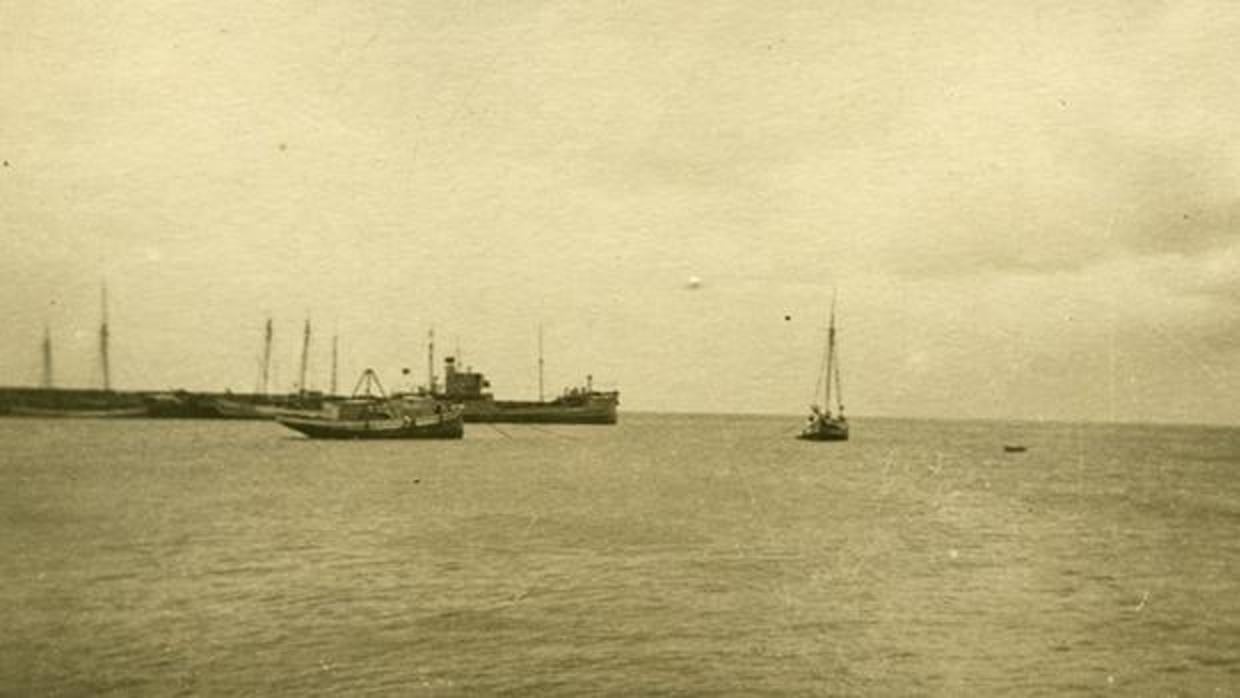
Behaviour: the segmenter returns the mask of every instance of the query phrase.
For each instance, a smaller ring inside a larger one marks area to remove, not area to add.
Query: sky
[[[398,386],[404,366],[426,375],[426,332],[434,327],[438,348],[487,373],[499,397],[535,397],[540,325],[549,393],[585,380],[621,390],[622,410],[799,414],[812,400],[831,297],[837,293],[842,388],[851,415],[1240,424],[1240,119],[1240,4],[1191,1],[1005,2],[345,2],[0,2],[0,385],[38,384],[44,328],[52,337],[56,385],[97,386],[101,286],[107,284],[114,388],[255,389],[265,320],[275,322],[275,388],[296,383],[302,323],[312,321],[310,384],[329,386],[331,335],[339,336],[342,391],[367,366]]]

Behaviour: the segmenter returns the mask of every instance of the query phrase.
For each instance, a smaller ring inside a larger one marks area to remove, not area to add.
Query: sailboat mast
[[[44,338],[42,344],[42,358],[43,362],[42,387],[47,388],[52,388],[54,384],[53,375],[53,364],[52,347],[50,333],[50,329],[45,326]]]
[[[834,372],[836,400],[837,414],[842,417],[844,409],[842,394],[842,385],[840,381],[840,362],[837,358],[834,362]]]
[[[540,402],[544,401],[544,366],[543,343],[543,327],[540,323],[538,330],[538,393]]]
[[[836,303],[835,294],[833,293],[828,332],[827,363],[824,378],[825,387],[824,398],[824,409],[829,411],[831,399],[831,388],[833,377],[835,370],[835,337],[836,333],[835,320],[835,307]]]
[[[303,342],[301,356],[299,382],[298,387],[299,393],[304,394],[306,391],[306,377],[308,360],[308,356],[311,334],[311,328],[309,319],[307,318],[304,325]]]
[[[103,389],[109,392],[111,388],[110,373],[109,348],[108,310],[107,303],[107,288],[105,283],[102,287],[101,301],[102,311],[102,320],[100,328],[100,354],[102,370]]]
[[[271,359],[273,335],[273,328],[272,319],[268,317],[265,324],[263,361],[261,371],[261,391],[265,396],[269,391],[271,372]]]

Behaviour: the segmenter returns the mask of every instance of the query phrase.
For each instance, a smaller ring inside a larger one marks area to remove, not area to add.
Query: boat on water
[[[34,407],[18,405],[6,407],[5,413],[12,416],[23,417],[58,418],[131,418],[146,417],[148,413],[146,407],[123,407],[96,409],[85,408],[81,409],[72,408],[68,409]]]
[[[497,400],[487,389],[491,385],[482,373],[458,368],[455,357],[445,358],[443,389],[431,392],[432,397],[464,406],[464,421],[474,423],[542,423],[611,425],[617,423],[618,391],[595,390],[592,376],[587,376],[584,385],[564,390],[559,396],[548,400]]]
[[[849,439],[849,425],[844,414],[839,363],[836,352],[835,300],[833,297],[831,307],[826,348],[821,371],[815,387],[815,404],[811,405],[809,419],[796,438],[811,441],[845,441]],[[817,402],[821,394],[821,403]],[[834,397],[834,411],[832,407]]]
[[[62,418],[131,418],[148,416],[147,408],[140,396],[130,393],[108,390],[41,387],[37,388],[0,388],[0,415],[19,417]]]
[[[0,388],[0,415],[47,418],[131,418],[148,416],[148,409],[139,395],[112,390],[109,356],[109,336],[107,291],[106,284],[102,289],[102,319],[99,328],[99,357],[103,389],[70,389],[55,387],[51,333],[50,328],[45,327],[41,348],[43,372],[40,388]]]
[[[276,421],[288,428],[312,438],[329,439],[458,439],[463,437],[463,409],[458,405],[443,402],[432,397],[409,394],[389,397],[383,390],[374,371],[368,368],[362,375],[352,398],[326,404],[317,415],[277,416]]]

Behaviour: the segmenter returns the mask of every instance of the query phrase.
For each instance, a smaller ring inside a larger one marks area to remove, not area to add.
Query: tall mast
[[[538,328],[538,388],[539,400],[541,403],[544,399],[544,367],[543,344],[543,326],[540,324]]]
[[[54,384],[53,375],[53,366],[52,347],[50,334],[50,330],[46,325],[42,346],[42,354],[43,368],[42,381],[41,385],[45,388],[52,388]]]
[[[840,381],[840,362],[837,358],[834,362],[834,374],[836,393],[836,405],[838,414],[842,419],[844,408],[842,398],[842,385]]]
[[[100,328],[100,355],[102,368],[103,388],[106,392],[111,389],[110,373],[109,350],[108,310],[107,305],[107,288],[105,283],[102,287],[101,303],[102,309],[102,320]]]
[[[310,321],[307,317],[304,327],[303,341],[300,366],[299,386],[299,393],[305,394],[306,390],[306,378],[311,331]]]
[[[273,328],[272,319],[268,317],[265,324],[264,341],[264,348],[261,371],[261,391],[264,395],[268,394],[269,390],[271,374],[271,361],[273,334]]]
[[[334,334],[332,342],[331,376],[330,385],[330,394],[334,396],[337,392],[338,344],[338,334]]]
[[[824,401],[823,409],[830,410],[831,386],[835,369],[835,336],[836,332],[835,323],[835,316],[836,296],[833,292],[828,331],[827,364],[824,379],[825,386]]]
[[[432,327],[428,332],[427,362],[428,372],[428,383],[427,381],[428,391],[432,394],[436,392],[436,382],[434,368],[434,330]]]

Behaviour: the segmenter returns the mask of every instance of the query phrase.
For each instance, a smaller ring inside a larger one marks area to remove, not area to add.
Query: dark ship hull
[[[565,404],[558,402],[479,400],[464,403],[464,418],[467,423],[521,423],[613,425],[617,423],[617,399],[596,398],[577,404]]]
[[[587,376],[586,386],[570,389],[552,400],[498,400],[486,389],[491,386],[483,374],[469,370],[459,370],[454,357],[446,357],[445,362],[445,378],[443,391],[434,390],[432,394],[437,399],[464,406],[464,421],[474,423],[519,423],[616,425],[619,393],[615,391],[598,391],[593,389],[592,378]]]
[[[460,439],[463,435],[462,407],[421,396],[384,397],[376,375],[368,368],[359,384],[371,381],[382,394],[378,397],[367,395],[359,397],[356,389],[354,398],[326,405],[320,413],[314,416],[276,416],[276,421],[288,428],[315,439]]]
[[[113,419],[120,418],[135,418],[148,416],[145,407],[127,408],[95,409],[60,409],[16,406],[7,408],[6,414],[13,416],[24,417],[51,418]]]
[[[277,395],[192,392],[180,390],[172,391],[109,391],[86,389],[0,387],[0,415],[51,417],[102,418],[117,417],[146,417],[164,419],[232,419],[271,420],[278,416],[295,416],[320,409],[332,398],[316,393]]]
[[[47,388],[0,388],[0,414],[15,416],[55,418],[126,418],[147,416],[147,411],[142,397],[134,394],[108,390]]]
[[[835,419],[821,419],[806,426],[797,438],[810,441],[847,441],[849,437],[849,430],[847,422]]]
[[[459,439],[463,437],[463,421],[459,415],[427,423],[412,420],[392,419],[349,421],[304,417],[276,417],[279,423],[310,438],[347,440],[366,439]]]

